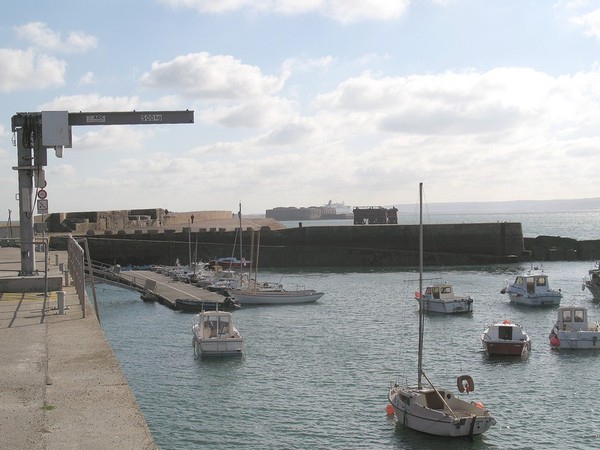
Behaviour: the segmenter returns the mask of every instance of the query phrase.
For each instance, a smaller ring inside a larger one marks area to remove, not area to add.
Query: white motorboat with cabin
[[[588,275],[584,279],[582,287],[583,291],[586,287],[591,293],[594,301],[600,301],[600,261],[596,263],[596,268],[589,270]]]
[[[549,285],[549,280],[548,275],[536,268],[526,274],[517,276],[514,282],[510,284],[501,290],[501,294],[508,294],[511,303],[529,306],[534,306],[559,305],[562,298],[562,294],[560,289],[551,289]]]
[[[552,329],[549,337],[551,346],[560,349],[589,349],[600,350],[600,326],[597,322],[589,320],[587,308],[574,306],[565,306],[559,308],[557,314],[557,320]]]
[[[238,356],[243,354],[244,348],[244,340],[234,323],[233,314],[226,311],[203,311],[195,316],[194,322],[192,326],[194,354],[198,356]]]
[[[420,302],[419,311],[418,376],[416,387],[397,383],[391,385],[388,394],[388,412],[395,414],[396,419],[406,427],[421,432],[438,436],[459,437],[479,435],[487,430],[497,422],[489,411],[479,403],[469,402],[455,396],[448,390],[435,387],[427,377],[422,369],[424,326],[424,308]],[[423,235],[422,212],[422,182],[420,188],[420,198],[421,210],[420,214],[419,261],[420,265],[419,292],[422,292],[423,270]],[[475,388],[472,378],[466,374],[457,378],[457,385],[460,392],[470,392]],[[424,387],[422,381],[423,376],[431,387]]]
[[[487,355],[492,356],[496,355],[513,356],[524,356],[528,354],[531,349],[531,340],[529,336],[520,325],[508,320],[503,321],[490,324],[486,324],[485,329],[481,337],[482,345]]]
[[[440,283],[426,287],[425,291],[422,295],[419,291],[415,292],[415,297],[418,302],[423,305],[426,312],[447,313],[445,314],[456,313],[467,313],[473,311],[473,299],[469,296],[458,296],[454,294],[452,285],[445,283]]]

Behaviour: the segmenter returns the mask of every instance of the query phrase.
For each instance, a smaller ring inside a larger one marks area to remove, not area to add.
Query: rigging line
[[[429,226],[428,233],[429,241],[431,245],[432,249],[429,253],[433,253],[435,256],[436,265],[441,265],[443,268],[443,264],[444,263],[440,264],[440,255],[437,246],[435,236],[435,227]],[[423,188],[423,194],[424,200],[423,198],[424,209],[426,210],[427,222],[430,226],[434,224],[428,208],[428,202],[426,198],[426,195]]]
[[[433,389],[438,396],[449,410],[454,418],[458,418],[458,417],[454,411],[446,401],[444,398],[433,384],[422,370],[421,369],[421,373]]]

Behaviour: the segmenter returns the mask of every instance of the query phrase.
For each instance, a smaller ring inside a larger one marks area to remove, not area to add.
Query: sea
[[[191,331],[194,314],[174,311],[158,303],[141,301],[139,293],[103,284],[96,285],[102,327],[116,355],[159,449],[590,449],[600,447],[600,351],[557,350],[550,347],[548,335],[556,318],[556,307],[525,307],[513,305],[500,291],[510,281],[535,265],[548,273],[551,286],[563,290],[562,304],[587,306],[591,318],[600,322],[600,306],[582,286],[583,277],[595,266],[595,261],[563,262],[534,262],[487,266],[425,267],[425,285],[435,279],[452,283],[457,294],[469,294],[474,300],[474,311],[466,315],[425,315],[423,371],[436,387],[449,389],[467,400],[484,403],[498,423],[483,435],[472,438],[440,438],[408,430],[386,413],[387,395],[391,382],[417,382],[418,306],[413,294],[418,288],[418,268],[300,268],[292,270],[260,270],[259,279],[279,282],[292,289],[299,286],[323,291],[325,295],[314,304],[244,307],[233,314],[245,341],[246,355],[237,358],[195,359]],[[525,236],[552,235],[585,240],[600,239],[600,211],[435,217],[435,223],[521,221]],[[521,324],[532,339],[532,350],[528,358],[488,358],[483,351],[480,337],[487,323],[508,320]],[[456,378],[470,374],[476,386],[471,394],[458,394]]]

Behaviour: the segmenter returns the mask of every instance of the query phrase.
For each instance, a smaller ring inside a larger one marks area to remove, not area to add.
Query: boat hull
[[[193,341],[194,351],[195,355],[204,356],[233,356],[242,355],[244,351],[244,341],[241,336],[231,337],[232,336],[227,336],[204,338],[200,336],[198,327],[193,327],[193,335],[194,333]]]
[[[487,355],[492,356],[521,356],[528,353],[530,350],[530,344],[525,342],[517,341],[483,341],[483,346],[485,351]]]
[[[315,302],[321,298],[325,293],[310,290],[308,291],[293,291],[271,292],[250,292],[236,291],[230,292],[231,297],[242,305],[271,305],[294,304],[310,303]]]
[[[418,301],[423,303],[424,310],[428,312],[448,314],[468,313],[473,311],[473,303],[472,299],[452,300],[434,300],[423,298],[425,299],[417,299]]]
[[[550,343],[554,348],[563,349],[569,349],[600,350],[600,331],[569,331],[553,330],[551,336],[555,336],[558,338],[558,342],[551,339]]]
[[[388,399],[393,408],[396,419],[406,427],[420,432],[438,436],[453,437],[461,437],[478,435],[487,431],[496,421],[488,411],[473,404],[459,399],[448,393],[443,393],[446,399],[447,404],[452,407],[453,414],[442,404],[426,406],[427,402],[421,398],[425,396],[430,398],[435,396],[431,389],[426,392],[415,388],[393,387],[390,391]]]
[[[589,290],[593,297],[594,301],[600,301],[600,285],[591,281],[587,281],[584,286]]]
[[[240,356],[243,354],[244,346],[242,338],[228,338],[220,339],[202,339],[201,340],[195,339],[195,353],[201,356]]]
[[[511,303],[516,304],[528,306],[558,306],[563,296],[559,294],[533,295],[523,295],[516,293],[509,293],[509,298]]]

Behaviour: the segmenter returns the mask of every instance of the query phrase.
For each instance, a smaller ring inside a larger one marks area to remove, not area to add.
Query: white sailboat
[[[417,386],[411,386],[395,383],[389,388],[388,399],[392,410],[398,421],[408,428],[432,435],[454,437],[470,437],[481,434],[488,430],[496,421],[488,410],[479,403],[468,402],[453,395],[449,390],[436,388],[427,377],[423,370],[424,307],[420,302],[419,307],[418,377]],[[420,204],[419,247],[419,263],[420,267],[419,286],[419,293],[423,288],[423,234],[422,211],[422,182],[419,186]],[[457,386],[460,392],[469,392],[473,390],[474,386],[472,378],[466,374],[457,378]],[[430,387],[424,387],[422,381],[424,377],[427,381]]]
[[[256,262],[254,265],[254,278],[238,287],[232,288],[227,290],[227,295],[236,302],[242,305],[277,305],[294,304],[313,303],[320,299],[325,293],[311,289],[299,288],[289,290],[284,288],[282,284],[274,282],[258,282],[258,264],[260,244],[260,231],[258,231],[258,241],[256,247]],[[253,257],[251,257],[251,269]],[[253,249],[255,244],[252,244]]]

